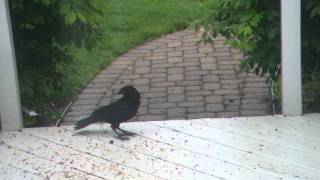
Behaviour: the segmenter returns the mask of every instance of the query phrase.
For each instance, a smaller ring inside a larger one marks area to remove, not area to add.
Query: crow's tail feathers
[[[91,117],[87,117],[79,121],[75,124],[74,130],[82,129],[83,128],[91,124],[92,122],[93,124]]]

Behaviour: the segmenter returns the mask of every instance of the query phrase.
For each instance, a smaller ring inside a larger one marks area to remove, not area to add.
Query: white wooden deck
[[[114,179],[197,179],[204,180],[215,179],[256,180],[261,179],[265,180],[280,179],[297,179],[320,180],[320,114],[310,114],[302,117],[291,117],[273,116],[241,118],[185,120],[176,121],[138,122],[122,124],[123,128],[140,134],[127,141],[117,140],[108,125],[93,125],[76,133],[71,126],[56,128],[36,128],[0,134],[0,179]]]

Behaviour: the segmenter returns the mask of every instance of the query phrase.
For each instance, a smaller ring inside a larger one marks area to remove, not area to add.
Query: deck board
[[[230,162],[220,159],[213,158],[209,156],[195,152],[169,144],[141,135],[137,138],[133,138],[128,142],[119,141],[115,141],[114,144],[120,146],[145,154],[155,157],[158,157],[166,161],[171,162],[182,165],[191,169],[220,177],[227,179],[232,178],[235,176],[240,178],[261,179],[273,179],[270,176],[258,173],[245,167],[230,163]],[[102,126],[99,131],[99,127],[94,127],[94,126],[81,133],[92,138],[100,140],[107,143],[113,139],[112,135],[101,132]]]
[[[256,127],[257,126],[262,126],[260,127],[276,130],[274,131],[279,130],[295,135],[300,136],[308,140],[312,140],[318,142],[319,140],[320,134],[319,127],[310,125],[306,123],[302,122],[295,121],[294,118],[285,118],[277,116],[271,117],[273,116],[268,116],[264,117],[260,117],[251,118],[246,118],[247,122],[254,123]]]
[[[320,127],[320,125],[319,114],[315,113],[310,113],[312,114],[307,114],[303,116],[291,117],[287,117],[279,116],[279,118],[291,120],[295,121],[300,122],[307,125]]]
[[[32,180],[41,179],[41,177],[35,175],[29,172],[18,168],[11,165],[5,164],[5,163],[0,161],[0,176],[2,180],[12,180],[12,176],[14,173],[15,179]]]
[[[214,143],[207,140],[203,138],[199,138],[196,133],[192,136],[177,131],[171,130],[167,128],[161,128],[151,124],[147,123],[136,123],[129,126],[124,126],[125,128],[156,140],[174,145],[180,148],[183,148],[202,154],[227,161],[265,174],[271,175],[276,177],[280,175],[286,179],[293,176],[299,176],[301,177],[306,174],[311,174],[313,178],[311,179],[318,179],[319,174],[313,171],[305,170],[307,169],[294,166],[290,166],[289,164],[262,157],[258,155],[254,154],[250,151],[244,151],[240,149],[231,147],[221,143]]]
[[[134,179],[138,178],[147,179],[152,179],[153,175],[148,175],[126,167],[113,161],[109,160],[107,155],[108,151],[104,154],[100,154],[97,156],[94,154],[88,154],[88,151],[81,151],[85,148],[95,148],[97,144],[91,144],[93,143],[88,141],[83,144],[79,142],[79,145],[84,147],[81,149],[69,148],[72,147],[67,145],[63,142],[68,142],[68,138],[65,133],[61,133],[62,131],[56,127],[54,133],[65,136],[61,139],[56,136],[52,136],[49,138],[44,139],[36,137],[31,133],[32,135],[28,134],[30,132],[9,134],[2,139],[4,143],[17,149],[23,149],[31,152],[38,155],[39,157],[57,164],[62,164],[76,170],[83,172],[87,174],[92,174],[92,173],[100,179],[103,179],[103,177],[112,177],[112,179]],[[55,129],[51,129],[44,131],[37,131],[37,135],[41,136],[41,132],[50,132]],[[71,140],[78,144],[77,139]],[[105,171],[106,168],[109,171]]]
[[[122,124],[122,128],[137,133],[136,137],[131,137],[129,141],[121,141],[115,138],[113,133],[108,124],[96,124],[79,131],[74,131],[71,126],[44,128],[33,128],[0,134],[0,179],[9,179],[13,177],[17,179],[127,179],[241,179],[264,180],[281,179],[300,179],[317,180],[320,176],[320,144],[317,140],[320,136],[320,114],[313,114],[300,117],[267,116],[259,117],[185,120],[175,121],[135,122]]]
[[[157,122],[153,123],[160,127],[175,130],[187,135],[194,136],[201,138],[210,142],[223,145],[231,148],[232,149],[236,149],[240,151],[249,152],[266,159],[272,159],[272,160],[285,162],[289,164],[303,168],[318,170],[320,170],[320,157],[315,157],[316,152],[306,154],[305,152],[298,150],[282,146],[281,144],[276,144],[272,143],[245,137],[239,136],[216,129],[193,123],[182,123],[178,121],[171,121],[170,123],[162,122]],[[283,154],[280,157],[279,154]]]
[[[194,120],[193,123],[197,123],[220,130],[234,134],[239,136],[243,136],[247,138],[251,138],[259,140],[266,141],[269,143],[273,143],[279,145],[284,146],[301,151],[309,153],[314,153],[312,152],[320,153],[320,141],[316,141],[307,139],[307,138],[283,131],[283,130],[273,127],[263,127],[257,123],[251,121],[246,119],[237,118],[229,118],[227,119],[223,119],[224,123],[217,121],[212,121],[209,119]]]
[[[214,180],[214,177],[200,172],[194,171],[190,169],[171,163],[164,161],[161,159],[146,155],[142,153],[117,146],[113,145],[108,142],[102,142],[92,138],[88,138],[85,136],[76,134],[72,131],[68,130],[61,132],[64,132],[59,134],[60,128],[51,128],[48,130],[33,132],[35,131],[28,131],[36,136],[50,141],[69,148],[89,154],[96,157],[100,157],[116,163],[119,165],[126,166],[132,170],[138,170],[144,173],[149,175],[153,174],[155,179],[158,177],[166,179],[170,179],[170,176],[181,177],[178,179],[184,179],[183,175],[189,177],[200,177],[204,179],[210,178]],[[127,172],[129,170],[124,168],[123,172]],[[105,169],[110,169],[106,167]]]
[[[1,162],[6,165],[10,165],[22,170],[26,171],[35,175],[42,179],[48,179],[49,177],[55,179],[65,179],[69,177],[73,177],[73,179],[83,179],[86,177],[92,179],[100,179],[95,176],[88,174],[86,174],[63,164],[53,162],[42,158],[37,155],[30,153],[26,150],[20,150],[16,148],[2,144],[0,147],[1,158]],[[15,174],[10,177],[16,177]]]

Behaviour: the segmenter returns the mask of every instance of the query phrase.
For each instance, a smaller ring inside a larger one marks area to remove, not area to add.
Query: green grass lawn
[[[66,80],[68,85],[66,94],[74,94],[85,85],[88,81],[94,77],[97,72],[110,63],[118,56],[126,52],[131,48],[165,34],[187,28],[191,23],[200,18],[205,16],[214,5],[217,0],[107,0],[107,5],[104,16],[105,20],[101,27],[103,30],[103,35],[98,45],[89,52],[88,50],[84,49],[71,48],[71,52],[77,59],[68,66],[61,66],[62,70],[65,74]]]

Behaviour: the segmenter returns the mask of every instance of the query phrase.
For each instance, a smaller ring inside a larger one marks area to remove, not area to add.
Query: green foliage
[[[307,113],[314,112],[320,112],[320,72],[315,71],[309,72],[311,73],[306,74],[303,83],[303,108],[303,112]],[[274,82],[273,91],[275,96],[275,100],[277,111],[277,112],[281,112],[280,108],[281,96],[281,88],[280,81],[279,79]]]
[[[10,7],[12,19],[21,93],[23,108],[31,109],[43,115],[40,119],[47,118],[52,121],[58,116],[56,106],[63,106],[101,69],[115,58],[128,50],[150,39],[158,37],[164,34],[185,28],[193,21],[205,15],[215,5],[213,0],[181,0],[177,1],[159,0],[65,0],[10,0]],[[39,118],[27,117],[24,120],[25,126],[32,126],[38,123]]]
[[[256,73],[261,75],[270,74],[272,79],[276,79],[279,75],[281,50],[280,45],[280,1],[276,0],[244,0],[240,1],[228,0],[221,0],[213,10],[209,16],[196,23],[196,28],[204,27],[205,31],[204,38],[205,41],[210,41],[219,34],[221,34],[227,37],[226,43],[233,47],[238,48],[245,53],[245,60],[242,62],[240,67],[245,70],[249,70],[254,69]],[[317,0],[308,0],[302,1],[303,5],[302,12],[302,38],[303,45],[302,49],[303,55],[303,72],[306,73],[313,71],[315,66],[320,63],[320,36],[319,32],[320,14],[320,2]]]
[[[303,75],[304,81],[307,81],[312,79],[309,77],[313,77],[315,71],[316,72],[320,72],[320,36],[319,32],[320,24],[320,1],[316,0],[308,0],[304,1],[301,2],[303,2],[302,23],[302,59],[303,71],[304,77]]]
[[[304,81],[303,86],[303,98],[304,108],[304,112],[320,112],[320,72],[318,72],[314,71],[309,73],[306,78],[309,80]]]
[[[70,0],[66,1],[52,0],[11,0],[10,5],[15,47],[19,78],[22,103],[23,109],[33,109],[47,116],[54,113],[50,112],[52,107],[56,104],[61,96],[61,92],[65,87],[65,77],[58,67],[61,64],[67,64],[73,61],[73,58],[64,46],[72,44],[79,47],[83,45],[88,48],[92,47],[95,43],[99,34],[98,25],[103,14],[102,10],[103,6],[102,1],[92,0]]]
[[[275,78],[278,71],[278,66],[280,58],[280,5],[278,0],[244,0],[240,1],[228,0],[220,0],[209,16],[196,23],[196,28],[204,27],[205,31],[203,38],[206,42],[210,41],[219,34],[225,35],[227,39],[225,43],[239,49],[244,53],[246,58],[240,65],[241,69],[246,70],[254,69],[257,74],[263,75],[270,72],[272,78]]]
[[[204,42],[209,42],[220,33],[228,38],[225,43],[241,50],[245,55],[245,59],[241,62],[240,67],[243,70],[254,70],[257,74],[262,75],[268,74],[275,82],[274,90],[278,105],[280,101],[280,83],[278,78],[280,74],[280,60],[281,54],[280,43],[280,1],[276,0],[244,0],[240,1],[228,0],[220,0],[212,11],[210,15],[196,23],[194,27],[198,28],[203,27],[205,30],[203,37]],[[320,36],[319,32],[320,26],[320,0],[306,0],[302,2],[302,61],[303,83],[303,98],[305,111],[319,111],[320,107],[319,81],[320,63]]]

